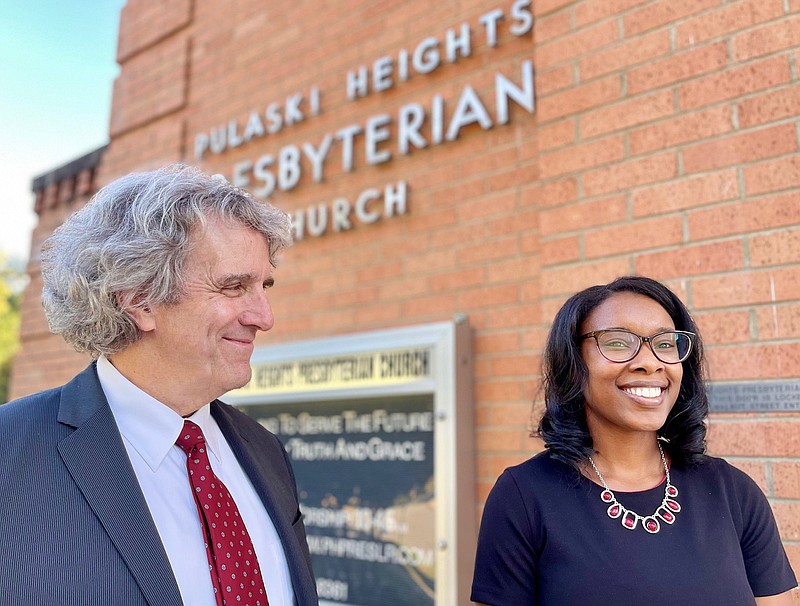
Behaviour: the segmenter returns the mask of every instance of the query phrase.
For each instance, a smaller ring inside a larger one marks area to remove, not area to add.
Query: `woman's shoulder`
[[[747,473],[730,462],[722,458],[708,455],[703,455],[696,464],[684,470],[684,474],[702,481],[705,486],[716,486],[725,492],[740,497],[744,495],[757,495],[763,492],[754,478]]]
[[[487,499],[487,510],[496,506],[506,512],[517,503],[519,513],[525,517],[537,512],[549,511],[551,507],[559,507],[570,492],[580,485],[582,476],[571,466],[552,457],[547,451],[543,451],[518,464],[506,468],[496,481]]]
[[[555,458],[547,449],[518,464],[508,467],[500,478],[512,479],[515,483],[529,486],[534,485],[540,486],[547,483],[562,483],[566,480],[569,484],[576,482],[580,474],[570,465]]]
[[[751,478],[745,472],[725,459],[720,457],[705,454],[700,457],[695,465],[688,467],[686,473],[709,476],[717,476],[729,480],[738,481]]]
[[[551,451],[545,450],[539,452],[522,462],[516,465],[511,466],[506,469],[521,473],[549,473],[555,470],[559,470],[569,466],[552,456]]]

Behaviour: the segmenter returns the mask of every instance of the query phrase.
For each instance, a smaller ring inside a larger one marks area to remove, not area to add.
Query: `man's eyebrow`
[[[259,277],[255,274],[251,273],[238,273],[236,274],[226,274],[220,277],[218,281],[219,284],[245,284],[256,281],[259,281]],[[269,276],[262,281],[269,286],[274,285],[275,279],[271,276]]]
[[[250,282],[256,279],[255,275],[251,273],[236,273],[234,274],[226,274],[220,277],[217,281],[221,284],[240,283],[245,283]]]

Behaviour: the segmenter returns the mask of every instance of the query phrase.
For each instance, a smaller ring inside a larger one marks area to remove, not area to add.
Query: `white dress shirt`
[[[184,419],[174,411],[150,396],[126,379],[105,357],[101,356],[97,363],[98,376],[124,442],[129,457],[170,563],[185,606],[213,606],[215,601],[201,525],[188,477],[185,454],[175,443],[183,427]],[[213,417],[208,403],[188,418],[201,427],[205,437],[212,469],[231,492],[249,533],[261,568],[270,606],[293,606],[294,597],[285,554],[274,526],[261,500],[240,465]]]

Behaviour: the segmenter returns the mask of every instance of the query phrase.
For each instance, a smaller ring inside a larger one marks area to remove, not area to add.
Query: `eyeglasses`
[[[664,363],[675,364],[682,362],[688,358],[692,350],[694,333],[686,331],[663,331],[649,337],[644,337],[626,330],[613,329],[595,331],[582,335],[580,339],[594,338],[600,353],[610,361],[620,363],[628,362],[636,357],[641,349],[642,343],[646,342],[657,359]]]

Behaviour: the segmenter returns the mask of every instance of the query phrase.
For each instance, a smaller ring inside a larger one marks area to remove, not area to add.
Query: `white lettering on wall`
[[[309,182],[325,182],[326,171],[352,172],[360,167],[387,163],[397,156],[406,156],[422,149],[457,141],[467,128],[486,130],[510,122],[515,107],[529,113],[535,112],[535,84],[532,60],[521,60],[518,77],[510,77],[498,71],[494,73],[493,92],[486,91],[484,81],[478,87],[465,82],[458,93],[435,93],[428,99],[406,103],[393,112],[367,116],[358,122],[335,128],[314,141],[287,144],[252,158],[241,159],[231,167],[231,183],[237,187],[248,188],[258,197],[269,197],[277,191],[286,192]],[[464,62],[473,55],[474,47],[481,44],[492,49],[514,37],[521,37],[533,32],[532,0],[510,0],[510,8],[496,8],[479,15],[474,31],[466,21],[448,28],[438,36],[429,36],[408,47],[376,58],[371,64],[361,65],[347,71],[344,80],[346,98],[351,102],[388,90],[412,79],[430,74],[445,65]],[[299,91],[197,134],[194,138],[194,158],[199,162],[209,155],[219,154],[280,133],[322,113],[321,91],[313,84],[307,90]],[[387,185],[382,192],[374,188],[366,189],[353,199],[338,197],[330,202],[310,206],[294,213],[295,239],[351,230],[356,224],[366,224],[405,213],[407,208],[407,186],[404,180],[393,186]]]
[[[393,184],[387,184],[382,191],[375,188],[369,188],[361,192],[352,204],[346,197],[338,197],[329,204],[323,203],[308,206],[295,212],[293,216],[293,228],[295,240],[303,240],[306,236],[318,237],[327,233],[329,229],[333,232],[340,232],[352,229],[356,223],[365,224],[372,224],[383,218],[390,218],[407,213],[407,183],[403,180]]]
[[[450,28],[445,31],[443,40],[432,37],[427,37],[418,42],[410,51],[404,48],[399,50],[396,59],[390,55],[382,56],[374,61],[370,67],[363,65],[348,71],[345,80],[346,98],[351,101],[365,97],[372,92],[380,92],[391,88],[395,83],[393,76],[397,73],[397,81],[405,83],[413,74],[422,75],[429,74],[445,64],[457,62],[460,57],[465,58],[472,55],[472,32],[468,23],[463,23],[457,28]],[[511,20],[508,30],[514,37],[520,37],[532,31],[533,17],[531,9],[532,0],[515,0],[509,12]],[[478,21],[484,31],[486,45],[491,48],[497,47],[499,23],[505,19],[505,12],[499,8],[480,15]]]
[[[229,119],[226,124],[196,135],[194,142],[194,159],[200,162],[207,153],[218,154],[269,134],[276,134],[286,127],[303,122],[309,116],[316,116],[320,114],[320,91],[315,85],[309,89],[307,95],[298,92],[291,95],[281,103],[273,102],[264,107],[263,116],[257,111],[251,111],[241,123],[236,119]]]
[[[282,147],[277,154],[267,154],[251,161],[241,161],[234,166],[232,183],[239,187],[252,188],[257,196],[268,197],[277,189],[284,192],[292,190],[301,183],[303,175],[310,171],[313,182],[319,183],[325,181],[325,169],[329,162],[337,157],[342,171],[353,172],[358,164],[373,165],[389,162],[397,155],[409,155],[413,150],[455,141],[466,127],[477,125],[484,130],[509,122],[511,106],[515,105],[530,113],[535,109],[534,74],[532,60],[522,61],[517,82],[501,74],[496,74],[494,84],[494,115],[487,104],[469,84],[463,88],[448,117],[444,98],[440,95],[433,96],[428,107],[418,103],[410,103],[400,107],[396,115],[380,114],[366,118],[364,124],[351,124],[325,136],[317,143],[306,142],[299,146],[292,144]],[[392,126],[396,134],[392,138]]]

